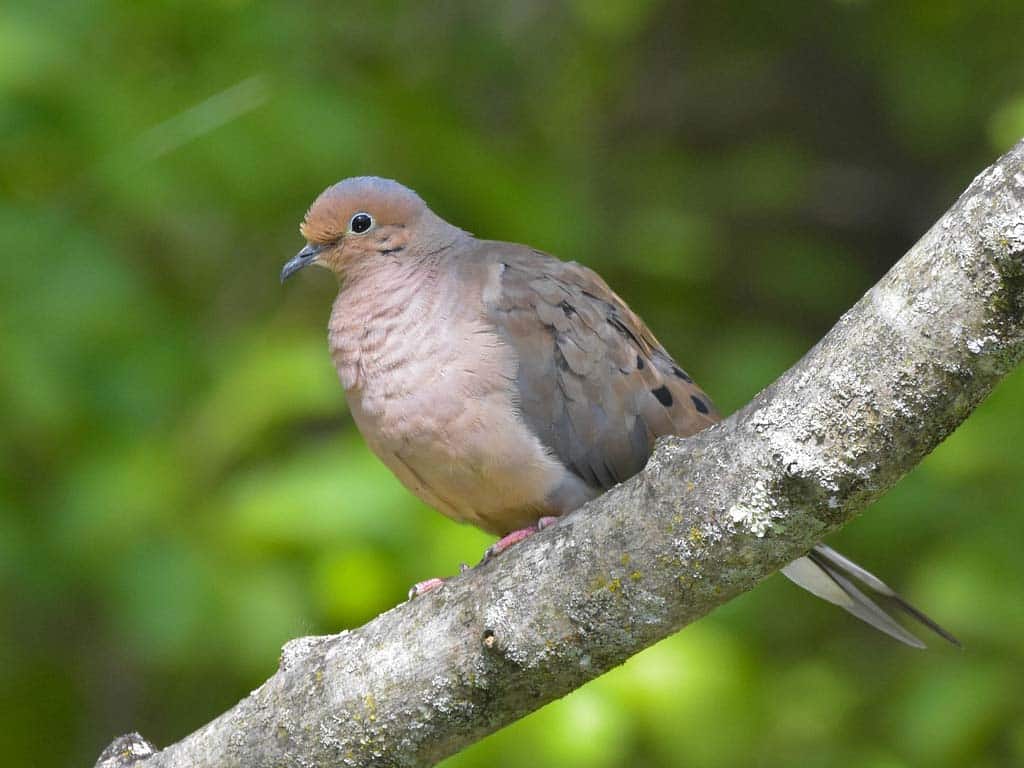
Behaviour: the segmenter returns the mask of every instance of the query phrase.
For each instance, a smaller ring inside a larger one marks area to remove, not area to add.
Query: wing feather
[[[506,243],[481,242],[486,258],[501,263],[499,289],[488,292],[484,310],[488,319],[515,351],[519,362],[516,385],[522,416],[547,448],[586,483],[603,490],[642,470],[657,437],[670,434],[688,436],[714,423],[719,418],[706,394],[682,371],[641,320],[597,274],[578,263],[564,262],[538,251]]]

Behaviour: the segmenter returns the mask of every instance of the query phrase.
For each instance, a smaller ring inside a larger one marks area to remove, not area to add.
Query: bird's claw
[[[535,525],[510,532],[501,538],[487,549],[478,565],[486,563],[506,550],[537,532],[544,529],[554,523],[559,518],[551,516],[540,517]]]
[[[411,600],[443,586],[445,582],[440,578],[432,578],[427,580],[416,583],[410,589],[408,593],[408,599]]]
[[[544,529],[557,521],[558,517],[546,516],[540,518],[535,525],[514,531],[501,538],[486,550],[478,566],[488,562],[512,546],[527,538],[536,532]],[[408,599],[412,600],[437,589],[445,584],[445,580],[440,578],[434,578],[413,584],[408,593]],[[459,563],[459,573],[463,574],[473,569],[465,563]]]

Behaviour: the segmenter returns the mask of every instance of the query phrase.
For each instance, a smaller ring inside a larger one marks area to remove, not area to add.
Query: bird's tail
[[[910,646],[924,648],[925,644],[895,621],[886,609],[904,612],[952,644],[960,647],[959,641],[929,617],[909,603],[876,576],[829,547],[819,544],[806,556],[794,561],[782,569],[782,573],[793,582],[815,595],[841,607],[877,629]],[[861,588],[871,592],[870,598]]]

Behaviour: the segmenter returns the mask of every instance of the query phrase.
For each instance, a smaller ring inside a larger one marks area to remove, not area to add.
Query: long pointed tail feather
[[[815,595],[841,607],[877,629],[912,647],[924,648],[925,644],[899,624],[879,603],[903,611],[953,645],[960,647],[959,641],[951,634],[868,571],[826,545],[818,544],[807,556],[794,561],[782,569],[782,573],[795,583]],[[870,597],[854,584],[854,580],[874,594]]]

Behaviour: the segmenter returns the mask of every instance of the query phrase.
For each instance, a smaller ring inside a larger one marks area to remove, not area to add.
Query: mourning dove
[[[416,496],[454,520],[470,523],[502,538],[489,552],[496,553],[642,470],[659,435],[692,435],[720,419],[709,398],[673,359],[636,314],[594,271],[523,245],[478,239],[438,217],[416,193],[396,182],[373,177],[349,178],[325,190],[310,207],[300,229],[308,244],[282,268],[281,282],[310,264],[336,273],[341,285],[329,321],[329,346],[354,420],[372,450]],[[900,607],[952,643],[955,639],[870,573],[823,544],[782,570],[790,579],[908,645],[924,646],[877,604]],[[435,578],[413,589],[421,593],[442,583]]]

